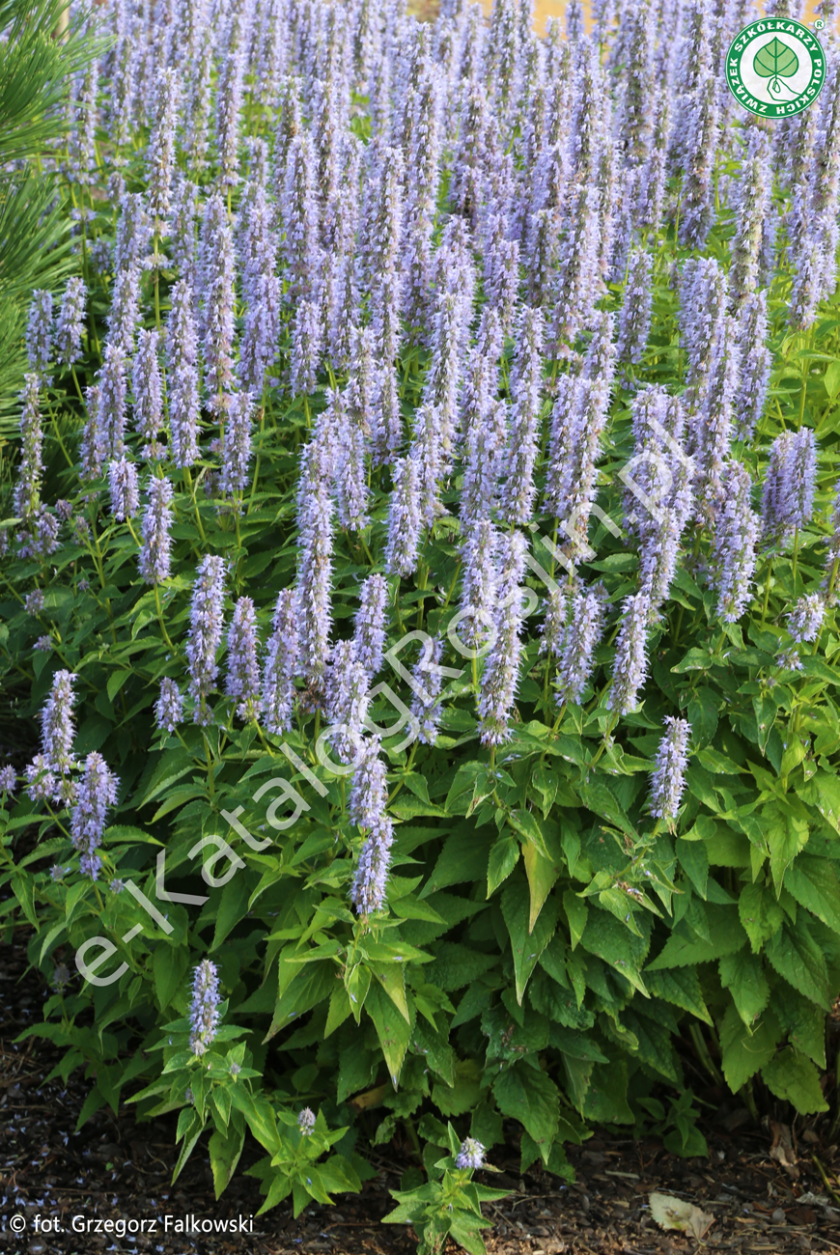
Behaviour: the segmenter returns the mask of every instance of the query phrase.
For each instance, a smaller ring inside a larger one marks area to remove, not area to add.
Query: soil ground
[[[34,1255],[148,1252],[157,1255],[240,1255],[257,1250],[262,1255],[408,1255],[418,1244],[409,1229],[379,1223],[393,1203],[389,1196],[407,1165],[392,1154],[367,1153],[379,1175],[358,1196],[343,1195],[335,1208],[312,1207],[295,1222],[285,1204],[253,1222],[253,1232],[217,1237],[165,1235],[163,1216],[204,1218],[255,1216],[261,1202],[256,1180],[239,1174],[220,1201],[215,1201],[209,1168],[199,1146],[174,1187],[170,1184],[175,1158],[173,1129],[168,1121],[138,1125],[132,1107],[99,1111],[78,1133],[74,1131],[87,1089],[81,1077],[45,1082],[58,1057],[50,1045],[33,1037],[18,1045],[14,1039],[38,1018],[44,993],[33,973],[26,974],[19,948],[0,947],[0,1255]],[[510,1196],[485,1211],[495,1228],[486,1232],[489,1255],[680,1255],[702,1249],[763,1253],[840,1253],[840,1146],[829,1135],[828,1118],[794,1127],[768,1119],[757,1127],[743,1108],[723,1107],[705,1128],[710,1157],[679,1160],[656,1141],[602,1133],[568,1152],[577,1176],[572,1186],[538,1170],[521,1180],[514,1148],[492,1156],[502,1173],[486,1180],[510,1189]],[[702,1241],[658,1229],[650,1214],[649,1195],[654,1190],[692,1202],[715,1219]],[[72,1232],[74,1222],[158,1219],[154,1233],[120,1237],[112,1230]],[[58,1218],[64,1233],[35,1232],[36,1217]],[[23,1234],[12,1232],[13,1217],[27,1221]]]

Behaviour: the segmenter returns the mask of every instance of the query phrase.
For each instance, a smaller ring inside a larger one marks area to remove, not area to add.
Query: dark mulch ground
[[[170,1183],[175,1157],[170,1124],[136,1125],[132,1108],[99,1112],[77,1135],[73,1131],[86,1093],[82,1081],[43,1083],[57,1056],[47,1044],[31,1039],[17,1046],[13,1039],[37,1018],[43,994],[34,976],[24,976],[20,954],[0,946],[0,1255],[105,1252],[205,1253],[238,1255],[257,1250],[263,1255],[311,1253],[409,1255],[417,1243],[406,1229],[380,1225],[380,1218],[393,1205],[387,1190],[399,1187],[400,1163],[372,1156],[380,1174],[360,1196],[343,1196],[335,1209],[313,1208],[295,1222],[284,1205],[253,1223],[253,1231],[239,1236],[183,1236],[163,1232],[164,1216],[209,1219],[254,1215],[261,1204],[256,1182],[240,1174],[218,1204],[214,1198],[210,1173],[198,1149],[174,1188]],[[840,1252],[840,1146],[828,1145],[827,1120],[792,1130],[770,1121],[756,1129],[744,1110],[725,1110],[706,1131],[711,1158],[680,1161],[656,1142],[601,1135],[570,1153],[578,1178],[569,1188],[547,1174],[536,1173],[521,1181],[513,1153],[493,1156],[511,1196],[487,1211],[495,1226],[487,1241],[491,1255],[548,1255],[595,1252],[611,1255],[674,1255],[699,1249],[696,1240],[659,1230],[650,1217],[647,1195],[654,1190],[679,1196],[715,1216],[704,1243],[714,1250],[754,1252]],[[93,1228],[96,1220],[157,1220],[155,1232],[123,1237]],[[63,1233],[36,1234],[36,1216],[60,1223]],[[22,1236],[11,1231],[12,1217],[24,1217],[27,1227]],[[90,1232],[72,1232],[75,1225],[92,1223]]]

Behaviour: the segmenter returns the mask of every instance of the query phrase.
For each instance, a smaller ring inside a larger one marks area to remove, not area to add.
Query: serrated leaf
[[[600,958],[627,979],[646,998],[648,993],[641,975],[641,968],[647,952],[647,942],[629,932],[614,916],[598,909],[591,909],[581,940],[581,947]]]
[[[374,1023],[393,1087],[397,1089],[402,1068],[411,1035],[412,1029],[393,1002],[384,992],[376,981],[371,985],[364,1007]]]
[[[774,970],[799,992],[828,1012],[831,1006],[831,1001],[825,957],[808,930],[804,917],[800,911],[795,925],[787,924],[769,940],[765,948],[765,953]]]
[[[232,1125],[225,1136],[217,1130],[211,1136],[208,1147],[213,1175],[215,1194],[218,1200],[232,1179],[244,1145],[244,1128],[238,1131]]]
[[[547,859],[550,857],[546,844],[544,835],[538,819],[532,812],[521,809],[509,812],[507,819],[508,824]]]
[[[788,870],[785,879],[785,887],[797,901],[836,933],[840,934],[840,886],[835,870],[828,860],[801,854]]]
[[[524,845],[523,850],[523,859],[530,891],[529,932],[533,932],[537,920],[549,894],[559,875],[559,870],[554,861],[545,858],[531,845]]]
[[[679,864],[685,872],[694,888],[702,899],[706,899],[709,873],[709,860],[704,843],[679,839],[676,843],[676,853]]]
[[[645,980],[650,993],[680,1008],[688,1011],[711,1026],[713,1021],[703,998],[698,975],[694,968],[687,967],[657,971],[645,970]]]
[[[688,719],[691,725],[693,742],[700,748],[711,743],[717,730],[719,697],[714,690],[707,686],[701,684],[692,694],[687,711]]]
[[[820,1076],[815,1063],[790,1046],[783,1050],[762,1069],[762,1078],[775,1096],[784,1101],[790,1101],[800,1114],[806,1115],[829,1110],[829,1105],[825,1100],[820,1084]]]
[[[778,1041],[781,1035],[781,1029],[772,1011],[768,1011],[752,1033],[748,1030],[733,1004],[727,1008],[720,1030],[722,1069],[728,1085],[735,1092],[772,1059]]]
[[[439,890],[460,883],[473,880],[486,869],[489,852],[489,846],[484,838],[471,827],[449,835],[446,840],[431,877],[418,896],[422,900]]]
[[[750,940],[752,949],[756,954],[762,947],[781,927],[784,920],[784,914],[771,889],[764,885],[757,883],[744,886],[739,897],[739,918]]]
[[[511,941],[517,1001],[521,1005],[527,983],[535,968],[540,956],[552,938],[559,918],[559,904],[555,901],[549,901],[540,913],[533,930],[529,931],[528,923],[530,907],[528,886],[520,881],[508,886],[502,894],[501,908]]]
[[[574,950],[580,941],[586,926],[588,915],[588,907],[586,901],[570,890],[565,890],[563,894],[563,906],[569,925],[572,951]]]
[[[796,857],[804,847],[809,837],[809,827],[806,819],[786,807],[771,803],[762,808],[761,816],[770,850],[770,866],[774,884],[778,895],[783,887],[786,872]]]
[[[747,940],[735,907],[718,907],[696,903],[707,923],[708,939],[691,932],[684,922],[677,925],[659,955],[647,965],[646,972],[692,965],[717,959],[740,950]]]
[[[489,899],[496,890],[511,874],[519,861],[521,850],[520,842],[516,837],[508,836],[503,836],[498,838],[491,849],[488,863],[487,884],[487,898]]]
[[[499,1111],[522,1124],[539,1148],[544,1163],[548,1161],[550,1150],[559,1126],[559,1089],[544,1071],[522,1062],[514,1065],[497,1076],[493,1084],[493,1090]]]
[[[739,1014],[746,1027],[751,1028],[754,1022],[767,1006],[770,998],[770,988],[765,976],[761,960],[746,947],[734,954],[723,957],[719,963],[719,968],[722,986],[729,990]]]
[[[784,997],[777,999],[773,1007],[789,1038],[789,1043],[802,1053],[807,1055],[823,1070],[826,1066],[826,1025],[825,1018],[820,1008],[797,993],[784,987]]]
[[[152,957],[155,990],[161,1010],[165,1011],[169,1006],[179,986],[184,980],[189,964],[189,951],[182,947],[174,947],[161,942],[157,946]]]

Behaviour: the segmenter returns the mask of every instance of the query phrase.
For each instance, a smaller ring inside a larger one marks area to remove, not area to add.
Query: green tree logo
[[[791,47],[775,37],[760,49],[754,60],[754,69],[760,77],[769,79],[768,88],[773,95],[779,96],[783,89],[793,90],[781,82],[781,78],[792,78],[799,68],[799,59]]]

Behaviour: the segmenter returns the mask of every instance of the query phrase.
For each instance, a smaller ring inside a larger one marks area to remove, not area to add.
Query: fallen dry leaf
[[[770,1121],[770,1127],[773,1139],[771,1148],[769,1152],[770,1158],[778,1162],[796,1180],[799,1176],[799,1171],[796,1167],[798,1157],[791,1130],[788,1125]]]
[[[680,1231],[692,1234],[698,1240],[702,1239],[714,1221],[714,1216],[704,1212],[694,1205],[670,1195],[658,1193],[650,1193],[649,1202],[653,1219],[663,1229]]]

